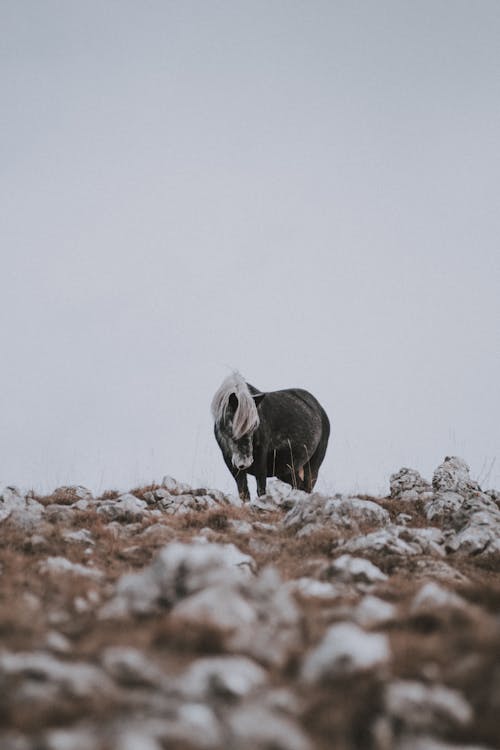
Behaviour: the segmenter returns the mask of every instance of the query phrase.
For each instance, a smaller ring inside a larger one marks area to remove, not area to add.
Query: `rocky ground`
[[[46,498],[6,488],[0,498],[0,750],[315,750],[450,750],[500,747],[500,514],[498,493],[481,491],[461,459],[446,458],[429,483],[407,468],[391,477],[390,496],[382,498],[306,495],[276,483],[266,497],[244,504],[213,490],[191,488],[166,477],[161,485],[140,488],[123,495],[111,492],[96,499],[82,487],[61,488]]]

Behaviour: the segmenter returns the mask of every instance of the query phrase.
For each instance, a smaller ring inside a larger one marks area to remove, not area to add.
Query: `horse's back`
[[[328,436],[330,428],[329,421],[325,411],[317,399],[306,390],[298,388],[291,388],[282,390],[267,392],[259,408],[261,423],[264,422],[271,433],[283,434],[283,430],[299,439],[305,439],[317,443],[324,435]]]

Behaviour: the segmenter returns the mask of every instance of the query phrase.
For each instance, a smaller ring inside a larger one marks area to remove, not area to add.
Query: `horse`
[[[267,477],[275,477],[297,489],[311,493],[317,480],[319,469],[326,453],[330,431],[330,424],[327,414],[315,397],[306,390],[295,388],[267,392],[263,392],[246,382],[238,372],[234,372],[225,379],[213,397],[211,410],[214,421],[214,433],[227,467],[236,481],[241,500],[250,500],[246,474],[255,475],[258,496],[265,495]]]

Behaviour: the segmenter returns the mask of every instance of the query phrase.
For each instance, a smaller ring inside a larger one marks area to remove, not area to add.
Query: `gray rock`
[[[454,611],[465,611],[471,606],[459,595],[444,588],[432,580],[422,586],[415,595],[411,604],[411,613],[416,614],[427,612],[432,612],[439,609],[450,609]]]
[[[271,710],[266,706],[259,704],[244,704],[231,712],[228,717],[228,723],[231,736],[230,746],[242,750],[293,750],[312,750],[312,745],[304,733],[295,722]]]
[[[178,494],[168,494],[160,500],[158,504],[163,511],[170,515],[179,515],[195,511],[203,511],[212,509],[217,507],[221,504],[210,495]]]
[[[115,499],[100,502],[96,511],[102,515],[109,521],[115,521],[129,523],[142,520],[148,512],[148,507],[146,502],[127,492]]]
[[[70,653],[72,646],[71,641],[61,633],[52,629],[46,634],[45,641],[45,647],[49,650],[59,654],[66,654]]]
[[[95,541],[90,531],[86,529],[80,529],[75,531],[69,531],[67,530],[63,531],[62,535],[65,541],[76,543],[79,543],[87,545],[95,545]]]
[[[227,633],[226,646],[231,651],[252,656],[263,663],[282,665],[291,651],[299,643],[299,612],[296,605],[287,589],[283,584],[279,575],[274,569],[266,568],[257,578],[245,581],[228,580],[201,590],[197,593],[184,599],[173,608],[172,615],[188,623],[209,622]]]
[[[375,502],[354,497],[329,497],[317,494],[303,496],[286,515],[284,521],[284,527],[304,526],[308,524],[329,524],[339,528],[352,529],[358,529],[361,524],[378,526],[385,525],[390,522],[390,516],[388,512]]]
[[[289,510],[295,506],[300,501],[306,502],[310,495],[306,492],[295,489],[292,486],[277,479],[271,479],[267,481],[266,495],[254,498],[250,502],[248,506],[256,510],[266,511]]]
[[[418,471],[404,467],[390,477],[390,492],[391,498],[411,502],[427,499],[432,496],[432,489],[430,484],[422,478]]]
[[[441,731],[468,726],[473,716],[472,707],[459,692],[440,685],[427,685],[416,681],[404,680],[397,680],[387,685],[385,692],[385,707],[388,715],[401,726],[411,731]]]
[[[81,698],[101,696],[110,696],[114,694],[114,686],[104,672],[97,667],[81,662],[68,662],[60,660],[51,655],[41,652],[23,653],[0,652],[0,679],[6,684],[16,684],[19,677],[34,679],[46,690],[49,685],[68,696],[75,698]]]
[[[137,540],[141,542],[142,545],[143,541],[149,545],[159,545],[163,546],[170,542],[174,539],[175,532],[171,527],[166,525],[163,523],[156,523],[141,531],[137,536]]]
[[[449,518],[450,515],[461,507],[464,501],[464,497],[456,492],[448,490],[449,491],[440,492],[434,496],[430,502],[428,502],[425,508],[425,513],[427,518],[430,522],[435,521],[442,521]]]
[[[235,533],[247,536],[247,535],[251,534],[252,530],[252,524],[247,521],[237,520],[232,520],[232,519],[228,521],[228,525]]]
[[[390,650],[388,638],[385,634],[367,633],[353,623],[340,623],[330,627],[319,645],[306,656],[303,666],[302,675],[305,681],[310,683],[341,676],[352,675],[376,669],[387,664],[390,658]]]
[[[95,750],[102,746],[98,739],[95,729],[88,727],[80,727],[82,728],[58,729],[52,729],[45,733],[43,746],[44,750]]]
[[[392,604],[372,595],[366,595],[353,610],[353,617],[357,624],[365,628],[370,628],[379,626],[388,622],[392,621],[396,618],[397,608]]]
[[[313,578],[305,577],[291,580],[287,584],[287,589],[292,593],[300,594],[301,596],[319,599],[333,599],[339,597],[344,593],[344,589],[342,589],[329,582],[323,581],[319,581]]]
[[[372,563],[364,558],[354,557],[348,554],[344,554],[332,561],[323,572],[328,578],[332,577],[344,582],[361,583],[374,583],[386,581],[388,576]]]
[[[39,566],[40,572],[51,575],[68,574],[89,578],[96,581],[101,580],[104,575],[102,571],[72,562],[63,557],[57,556],[50,557],[45,560],[40,562]]]
[[[101,611],[101,617],[118,617],[130,614],[151,614],[207,587],[233,582],[242,581],[251,576],[254,562],[251,557],[242,553],[232,544],[224,545],[200,541],[189,544],[173,542],[162,549],[152,565],[141,572],[122,576],[117,585],[115,597]]]
[[[222,656],[201,658],[193,662],[177,683],[178,687],[185,696],[191,700],[206,700],[217,696],[241,699],[249,695],[266,683],[268,678],[265,670],[249,658],[243,657]]]
[[[164,680],[163,674],[140,650],[130,647],[120,647],[109,647],[105,649],[101,656],[101,662],[106,672],[118,683],[129,686],[139,686],[158,687]]]
[[[432,486],[436,492],[444,492],[449,491],[461,494],[479,490],[479,485],[470,478],[469,471],[469,467],[463,459],[456,457],[446,457],[443,463],[438,466],[434,473],[432,481]]]
[[[45,510],[44,506],[33,498],[25,496],[15,487],[6,487],[0,496],[0,523],[8,521],[11,524],[19,528],[28,532],[33,530],[39,526],[42,520]]]
[[[185,483],[179,482],[171,476],[165,475],[162,480],[162,486],[171,494],[189,494],[192,489],[189,485]]]
[[[443,532],[436,528],[425,529],[401,526],[390,524],[385,528],[363,535],[357,536],[341,544],[339,549],[345,552],[353,554],[376,552],[381,552],[385,554],[398,555],[403,557],[429,554],[445,556]]]

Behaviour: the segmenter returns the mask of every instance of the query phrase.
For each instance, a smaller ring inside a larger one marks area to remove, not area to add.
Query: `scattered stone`
[[[161,485],[171,494],[177,495],[184,494],[189,494],[192,488],[188,484],[180,482],[173,478],[167,475],[163,477]]]
[[[229,727],[232,737],[232,742],[230,746],[242,750],[284,750],[312,750],[311,743],[297,724],[260,704],[249,704],[235,709],[229,716]]]
[[[96,731],[89,727],[82,728],[60,729],[53,729],[45,733],[43,746],[44,750],[97,750],[101,745],[97,737]]]
[[[352,556],[348,554],[343,554],[335,560],[324,569],[323,575],[328,578],[334,578],[344,582],[361,583],[374,583],[386,581],[388,577],[375,565],[366,559]]]
[[[360,525],[383,526],[390,522],[390,516],[387,510],[373,501],[352,497],[329,497],[317,494],[309,495],[305,494],[287,514],[283,522],[285,527],[303,526],[307,524],[330,524],[339,528],[359,530]]]
[[[306,682],[315,682],[348,675],[352,675],[376,669],[387,664],[390,658],[390,650],[388,638],[385,634],[367,633],[358,626],[352,623],[340,623],[329,628],[319,645],[307,655],[303,665],[302,675]]]
[[[290,592],[298,594],[304,597],[323,599],[334,599],[346,592],[342,589],[329,582],[319,581],[313,578],[303,577],[301,578],[292,580],[287,583],[287,587]]]
[[[23,530],[29,532],[39,527],[45,510],[44,506],[33,498],[25,496],[15,487],[6,487],[0,495],[0,524],[6,522]]]
[[[267,674],[264,669],[248,658],[244,657],[220,656],[222,657],[208,657],[196,660],[178,682],[178,687],[185,696],[192,700],[202,700],[216,696],[241,699],[249,695],[262,686],[267,682]]]
[[[106,672],[118,683],[129,686],[137,686],[158,687],[163,682],[164,678],[162,673],[140,650],[130,647],[109,647],[102,652],[101,661]]]
[[[401,526],[390,524],[385,528],[363,535],[356,536],[340,545],[340,549],[348,553],[362,553],[379,552],[403,557],[421,555],[446,555],[443,545],[444,539],[442,532],[436,528],[425,529]]]
[[[235,533],[247,536],[247,535],[251,534],[253,528],[251,523],[247,521],[234,520],[230,519],[228,523],[229,528],[233,530]]]
[[[0,680],[4,685],[13,687],[21,676],[35,680],[41,685],[48,684],[63,694],[81,698],[86,697],[108,696],[113,694],[114,690],[113,685],[102,670],[92,665],[82,662],[68,662],[59,660],[51,655],[40,652],[27,653],[21,652],[16,653],[0,652]]]
[[[57,654],[66,654],[70,653],[72,646],[70,640],[60,632],[52,630],[47,633],[45,640],[45,647],[49,650]]]
[[[449,491],[461,494],[479,490],[479,485],[470,478],[469,471],[469,467],[463,459],[456,457],[446,457],[443,463],[438,466],[434,473],[432,481],[432,486],[436,492],[445,492]]]
[[[353,617],[356,623],[365,628],[371,628],[380,626],[395,619],[397,612],[397,608],[391,603],[371,595],[365,595],[361,601],[353,610]]]
[[[104,575],[102,571],[72,562],[63,557],[55,556],[57,557],[50,557],[40,563],[39,568],[41,573],[53,575],[66,574],[89,578],[97,581],[102,579]]]
[[[432,489],[430,484],[422,478],[418,471],[404,467],[390,477],[390,494],[391,498],[410,502],[415,502],[418,500],[425,500],[432,497]]]
[[[152,614],[199,590],[220,584],[245,580],[252,572],[255,563],[251,557],[242,553],[232,544],[224,545],[200,541],[189,544],[173,542],[162,549],[153,564],[142,572],[123,576],[117,584],[115,598],[101,610],[101,617],[117,617],[129,614]]]
[[[127,492],[112,500],[106,500],[98,504],[97,512],[102,515],[108,520],[129,523],[140,520],[147,514],[147,503],[131,494]]]
[[[398,680],[387,685],[385,693],[385,704],[386,710],[391,719],[408,730],[421,732],[430,730],[439,732],[453,728],[462,728],[468,725],[472,719],[473,714],[471,706],[459,692],[440,685],[427,685],[416,681],[406,680]]]
[[[417,614],[425,612],[431,612],[437,609],[446,609],[454,611],[464,611],[470,607],[466,601],[456,593],[449,591],[433,581],[429,581],[422,586],[416,594],[412,602],[411,607],[412,613]]]
[[[74,531],[64,530],[62,534],[65,541],[84,544],[94,546],[95,542],[94,538],[90,531],[86,529],[81,529]]]

